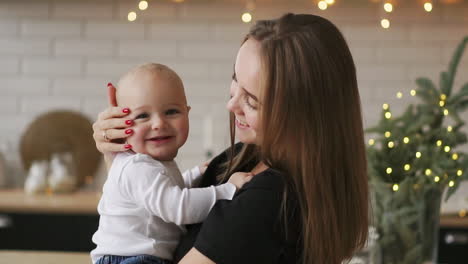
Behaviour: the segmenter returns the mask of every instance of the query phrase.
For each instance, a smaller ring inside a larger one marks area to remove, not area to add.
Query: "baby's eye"
[[[142,113],[138,115],[137,115],[135,119],[142,119],[150,117],[148,116],[150,115],[146,113]]]
[[[181,112],[177,109],[170,109],[166,111],[165,114],[168,115],[172,115],[180,113]]]

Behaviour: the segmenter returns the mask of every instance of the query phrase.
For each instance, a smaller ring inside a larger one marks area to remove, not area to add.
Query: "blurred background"
[[[416,89],[416,77],[427,77],[438,83],[440,72],[446,69],[457,44],[468,34],[468,0],[392,0],[326,0],[165,0],[142,1],[131,0],[0,0],[0,150],[3,157],[0,168],[0,193],[10,194],[0,202],[3,215],[0,226],[11,226],[17,215],[39,215],[42,211],[33,206],[45,202],[45,213],[64,216],[68,214],[53,194],[67,189],[44,189],[50,195],[28,196],[8,191],[22,189],[34,160],[43,159],[52,160],[54,153],[41,151],[62,135],[67,146],[59,145],[54,148],[60,153],[70,153],[82,157],[73,166],[87,169],[81,172],[76,184],[87,194],[85,198],[74,196],[71,200],[89,203],[89,208],[80,209],[61,195],[64,205],[74,207],[69,214],[85,218],[59,219],[57,224],[69,221],[89,222],[90,231],[96,224],[95,207],[105,175],[99,156],[93,148],[90,125],[107,105],[106,86],[109,81],[115,83],[120,75],[136,65],[147,62],[165,63],[179,73],[184,82],[189,103],[192,107],[190,114],[190,136],[177,158],[182,171],[209,159],[209,152],[218,153],[229,145],[228,114],[225,108],[236,53],[243,37],[256,20],[278,17],[286,12],[310,13],[326,17],[336,24],[346,37],[356,64],[364,118],[366,127],[377,124],[383,103],[391,105],[394,116],[402,113],[406,106],[418,99],[410,95],[411,90]],[[468,207],[468,188],[462,186],[457,192],[451,204],[444,204],[446,212],[455,213]],[[468,53],[462,57],[454,88],[458,89],[468,81]],[[64,248],[50,244],[46,250],[86,251],[90,246]],[[23,240],[14,246],[12,242],[3,248],[19,249],[28,247]],[[56,158],[58,164],[67,164],[66,154]],[[54,223],[49,217],[35,223]],[[25,211],[15,210],[15,206],[30,208]],[[37,244],[28,249],[42,249]],[[466,144],[460,150],[467,152],[468,148]],[[461,117],[468,122],[468,113]]]

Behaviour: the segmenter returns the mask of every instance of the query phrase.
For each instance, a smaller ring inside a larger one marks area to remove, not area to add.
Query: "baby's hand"
[[[249,172],[250,173],[240,172],[236,172],[231,175],[228,181],[230,183],[234,184],[238,190],[247,182],[248,182],[252,179],[253,175],[253,174]]]
[[[198,166],[201,173],[202,174],[204,174],[210,162],[211,161],[208,161],[200,165],[198,165]]]

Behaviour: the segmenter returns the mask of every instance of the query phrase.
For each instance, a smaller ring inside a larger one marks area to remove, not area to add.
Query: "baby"
[[[99,227],[91,240],[98,246],[90,253],[94,264],[116,264],[124,261],[125,264],[146,263],[164,264],[171,263],[173,252],[178,243],[180,235],[185,232],[184,225],[202,222],[218,199],[232,199],[235,192],[251,179],[251,173],[234,173],[227,183],[217,186],[190,189],[201,175],[200,167],[196,167],[186,172],[182,176],[174,160],[179,150],[188,137],[189,125],[188,115],[190,108],[187,104],[182,81],[174,71],[164,65],[150,63],[135,68],[123,75],[118,83],[116,96],[118,104],[129,107],[132,111],[129,117],[134,120],[133,135],[127,139],[133,150],[117,154],[109,170],[108,176],[103,188],[103,194],[98,206],[100,217]]]

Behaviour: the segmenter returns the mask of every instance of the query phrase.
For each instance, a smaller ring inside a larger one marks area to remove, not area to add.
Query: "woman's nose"
[[[228,101],[226,105],[226,107],[229,111],[234,113],[239,112],[240,109],[238,100],[238,96],[234,95]]]

